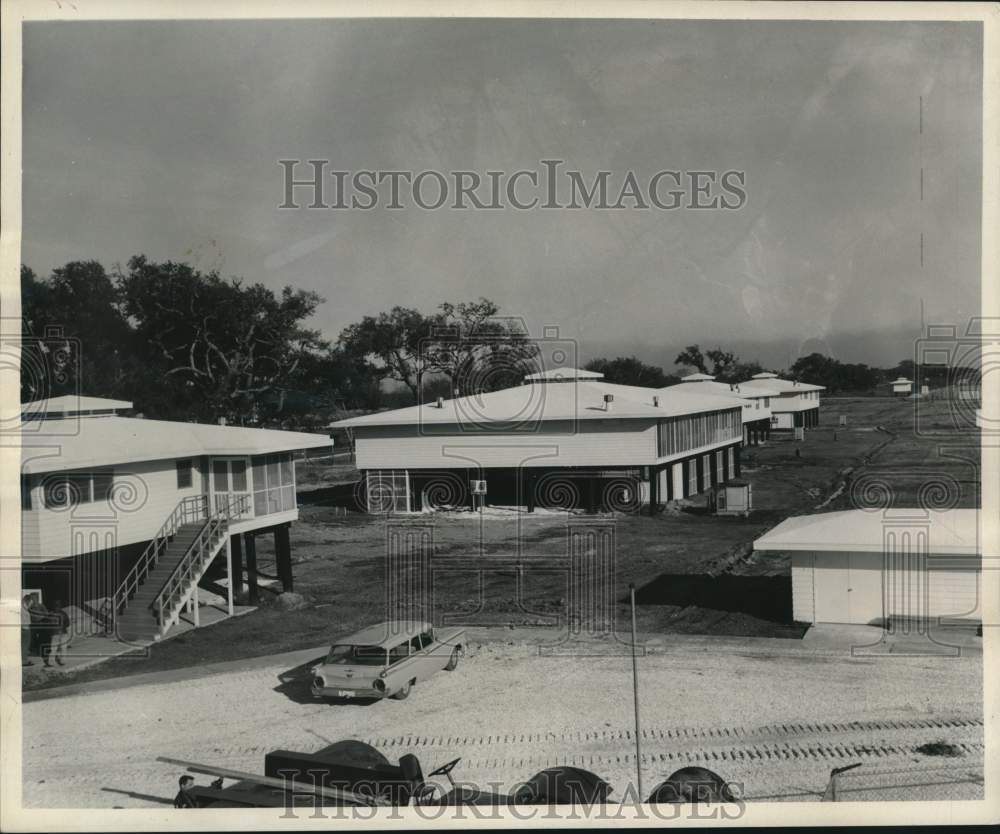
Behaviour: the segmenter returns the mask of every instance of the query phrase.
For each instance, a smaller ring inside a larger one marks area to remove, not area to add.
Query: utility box
[[[804,427],[796,427],[794,430],[794,437],[796,441],[805,441],[805,432]]]
[[[741,479],[733,479],[715,487],[710,494],[711,507],[715,515],[731,515],[748,516],[752,508],[752,487],[748,481]]]

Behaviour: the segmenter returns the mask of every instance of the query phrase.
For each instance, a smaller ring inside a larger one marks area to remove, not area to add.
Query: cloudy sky
[[[724,344],[780,367],[814,348],[846,360],[888,364],[912,354],[923,299],[927,321],[964,323],[979,307],[982,63],[979,24],[896,24],[791,22],[303,21],[255,22],[32,23],[24,32],[24,219],[22,260],[41,274],[74,258],[124,263],[132,254],[179,260],[278,288],[287,284],[317,290],[326,300],[313,323],[331,337],[360,317],[400,304],[430,311],[439,303],[488,296],[537,332],[548,325],[580,343],[581,360],[600,353],[632,353],[667,365],[686,343]],[[743,170],[748,200],[740,211],[566,211],[279,210],[283,159],[325,159],[340,170],[539,170],[541,159],[560,158],[589,177],[601,169],[648,178],[658,170]]]

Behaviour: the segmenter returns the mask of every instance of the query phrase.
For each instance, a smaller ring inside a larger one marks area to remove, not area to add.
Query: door
[[[880,624],[883,618],[881,554],[849,553],[824,553],[816,555],[814,572],[815,620],[820,623],[864,624]]]
[[[214,512],[228,511],[231,517],[249,518],[253,516],[253,504],[248,479],[249,459],[245,457],[233,457],[231,458],[212,458],[210,485],[210,504]]]
[[[882,553],[851,553],[850,560],[849,609],[852,623],[879,625],[884,623],[883,606],[883,584]]]
[[[815,620],[819,623],[850,623],[849,606],[850,573],[849,562],[850,553],[821,553],[815,556],[814,580],[815,586]]]

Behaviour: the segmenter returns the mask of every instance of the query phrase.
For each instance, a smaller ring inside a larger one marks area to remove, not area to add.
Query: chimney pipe
[[[605,411],[611,411],[614,398],[612,394],[605,394],[603,397]]]
[[[659,396],[654,395],[652,399],[654,408],[655,407],[659,407]]]
[[[443,408],[443,397],[439,396],[436,401],[436,407],[439,408]]]

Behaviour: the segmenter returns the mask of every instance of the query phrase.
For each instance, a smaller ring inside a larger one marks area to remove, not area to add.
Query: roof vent
[[[605,411],[611,411],[614,398],[613,394],[605,394],[603,397]]]
[[[436,407],[440,409],[443,409],[443,401],[444,403],[443,397],[439,396],[436,400]]]
[[[652,403],[654,407],[659,407],[660,403],[659,398],[659,396],[654,395],[652,398]]]

